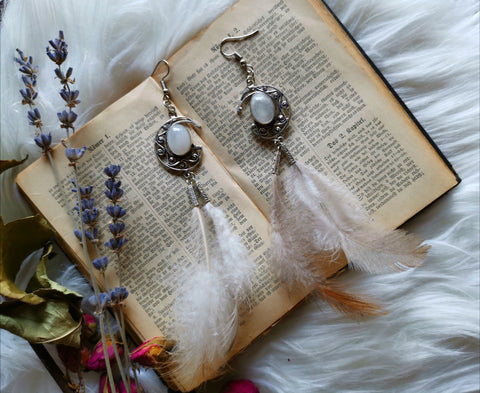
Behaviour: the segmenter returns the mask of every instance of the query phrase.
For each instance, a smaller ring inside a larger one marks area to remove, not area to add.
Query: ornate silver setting
[[[275,107],[275,113],[274,118],[270,124],[261,124],[254,120],[254,122],[251,127],[252,132],[257,136],[263,139],[271,140],[279,137],[288,125],[290,118],[290,109],[288,101],[282,92],[273,86],[265,85],[259,85],[257,86],[250,86],[245,89],[241,97],[240,102],[237,108],[237,114],[240,115],[244,108],[245,103],[248,102],[255,92],[262,92],[268,95],[274,103]]]
[[[187,124],[188,128],[193,127],[199,129],[202,127],[190,118],[181,116],[173,116],[165,123],[164,123],[158,131],[155,138],[155,152],[162,165],[171,170],[184,173],[192,170],[197,167],[200,163],[202,155],[202,147],[192,144],[189,152],[181,156],[175,155],[168,146],[166,135],[168,128],[176,123],[183,124]]]

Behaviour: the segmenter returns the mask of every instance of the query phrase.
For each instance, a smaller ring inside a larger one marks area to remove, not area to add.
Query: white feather
[[[215,231],[216,241],[219,263],[215,267],[221,277],[222,281],[228,288],[238,305],[247,300],[252,288],[252,280],[256,265],[250,257],[246,248],[239,237],[232,231],[227,218],[223,210],[214,206],[208,202],[203,209],[212,222]]]
[[[312,271],[311,260],[306,257],[305,252],[312,247],[308,244],[309,232],[307,227],[301,218],[302,211],[298,210],[294,211],[289,203],[284,197],[285,193],[290,193],[290,190],[285,188],[285,184],[280,176],[274,174],[273,181],[270,221],[271,225],[271,251],[270,256],[272,269],[275,274],[284,281],[291,290],[298,285],[308,288],[313,288],[316,278]]]
[[[251,288],[251,280],[255,266],[249,257],[248,252],[238,237],[231,230],[224,212],[208,202],[203,209],[207,216],[203,217],[203,212],[198,206],[192,210],[190,241],[196,261],[185,268],[179,279],[178,289],[173,308],[175,317],[172,336],[176,341],[172,359],[176,370],[187,380],[193,379],[198,373],[206,376],[220,367],[225,361],[226,355],[232,344],[238,328],[238,308],[241,302],[247,299]]]
[[[419,237],[413,234],[409,234],[402,230],[390,230],[382,227],[370,219],[362,207],[349,190],[339,183],[333,181],[301,163],[297,163],[288,170],[288,178],[286,182],[290,184],[287,195],[292,203],[292,208],[300,211],[305,210],[308,214],[304,214],[305,226],[311,230],[315,241],[311,246],[318,251],[329,251],[335,253],[341,250],[345,253],[350,267],[372,273],[383,273],[387,271],[397,271],[420,265],[427,253],[429,246],[421,245],[422,241]]]
[[[225,360],[226,355],[234,339],[238,325],[238,317],[236,305],[228,290],[223,284],[216,272],[210,271],[204,266],[196,264],[185,270],[183,285],[179,289],[178,294],[173,307],[175,316],[174,329],[174,337],[176,341],[172,360],[178,373],[186,380],[192,379],[199,373],[206,375],[220,367]]]

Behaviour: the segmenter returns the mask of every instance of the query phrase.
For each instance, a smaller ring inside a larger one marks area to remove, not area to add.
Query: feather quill
[[[187,266],[180,275],[177,295],[173,307],[175,317],[172,334],[176,341],[172,356],[173,368],[188,381],[199,375],[209,376],[225,363],[227,354],[235,338],[239,321],[238,309],[240,304],[247,299],[255,266],[239,238],[231,230],[224,212],[208,202],[202,209],[194,207],[192,211],[190,245],[194,247],[192,254],[197,261]]]

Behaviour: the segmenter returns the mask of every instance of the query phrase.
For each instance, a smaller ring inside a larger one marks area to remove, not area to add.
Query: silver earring
[[[291,110],[287,98],[278,88],[267,85],[256,85],[253,67],[237,51],[225,52],[225,44],[233,44],[254,37],[258,30],[241,36],[225,38],[220,45],[220,51],[226,59],[238,61],[246,76],[247,87],[242,94],[236,111],[240,115],[249,101],[253,123],[250,130],[258,137],[272,142],[275,152],[272,170],[273,180],[270,221],[271,225],[271,255],[273,271],[292,289],[301,286],[311,289],[317,289],[321,296],[342,311],[355,315],[376,314],[381,311],[378,307],[339,290],[337,283],[334,288],[323,272],[322,265],[344,253],[350,267],[372,273],[401,270],[410,267],[418,266],[424,259],[429,248],[416,236],[400,230],[390,230],[382,227],[372,221],[357,199],[346,187],[309,167],[296,161],[284,143],[282,135],[286,129],[290,119]],[[286,158],[289,167],[281,175],[280,166],[282,156]]]
[[[248,297],[251,290],[251,282],[255,267],[239,237],[231,230],[226,215],[220,208],[213,206],[204,190],[197,181],[195,171],[201,163],[202,148],[192,143],[190,133],[191,129],[199,129],[200,125],[190,118],[178,116],[170,96],[170,92],[166,85],[166,79],[170,72],[169,64],[166,60],[162,60],[156,65],[155,70],[163,64],[168,69],[160,81],[164,96],[163,101],[170,117],[159,129],[155,138],[155,153],[163,166],[174,173],[182,174],[186,181],[188,194],[193,207],[190,222],[190,248],[193,248],[192,256],[197,259],[194,263],[184,267],[178,280],[179,285],[173,306],[174,320],[171,334],[176,343],[173,349],[171,360],[174,369],[185,380],[193,379],[200,373],[205,377],[223,365],[236,335],[238,324],[238,308]]]

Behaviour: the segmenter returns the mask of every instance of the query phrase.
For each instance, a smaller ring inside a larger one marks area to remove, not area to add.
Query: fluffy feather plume
[[[220,260],[217,267],[221,272],[221,279],[228,288],[232,295],[237,305],[248,300],[249,293],[251,292],[252,282],[256,265],[249,256],[247,250],[238,236],[232,231],[227,218],[223,210],[214,206],[209,202],[202,208],[213,225],[215,231],[217,251]]]
[[[175,337],[176,345],[173,352],[172,359],[176,369],[186,381],[192,379],[198,374],[207,375],[214,371],[222,364],[235,336],[238,325],[238,319],[237,308],[232,297],[216,272],[210,271],[205,266],[193,265],[184,272],[185,280],[179,291],[179,295],[176,299],[174,305],[175,320],[173,337]]]
[[[326,251],[334,254],[343,249],[350,267],[371,273],[380,273],[403,270],[409,267],[415,267],[421,264],[430,246],[420,244],[422,240],[414,234],[409,234],[402,230],[391,230],[385,229],[372,221],[355,198],[344,186],[329,179],[325,176],[302,164],[298,163],[289,168],[285,184],[287,197],[292,205],[292,211],[304,211],[302,221],[306,231],[313,237],[311,255]]]
[[[312,250],[309,231],[306,222],[302,223],[302,216],[303,210],[297,209],[292,209],[290,204],[283,196],[290,191],[285,189],[284,184],[278,175],[273,175],[273,181],[272,200],[271,202],[272,208],[270,216],[271,230],[271,267],[275,274],[279,277],[286,283],[290,290],[294,289],[298,285],[308,288],[313,289],[318,277],[313,273],[317,270],[312,259],[307,257],[308,250]]]
[[[317,291],[321,298],[326,301],[334,308],[354,318],[382,314],[383,310],[378,306],[359,296],[348,293],[337,283],[332,283],[325,275],[325,264],[334,259],[343,251],[348,259],[349,266],[372,273],[402,270],[408,267],[418,266],[424,258],[429,246],[421,246],[421,240],[416,236],[401,230],[392,231],[377,227],[368,217],[360,205],[347,189],[302,164],[297,163],[288,167],[285,181],[276,174],[273,179],[271,222],[272,257],[272,270],[286,283],[291,291],[299,285]]]
[[[238,308],[241,302],[247,300],[251,284],[251,279],[255,265],[251,260],[245,247],[229,227],[227,218],[222,210],[208,203],[203,208],[205,215],[199,207],[195,207],[192,212],[190,244],[194,246],[193,255],[197,261],[186,267],[179,278],[179,288],[173,308],[175,317],[172,335],[176,341],[172,359],[175,368],[186,380],[194,378],[197,374],[208,375],[212,373],[222,365],[235,338],[238,327]]]

